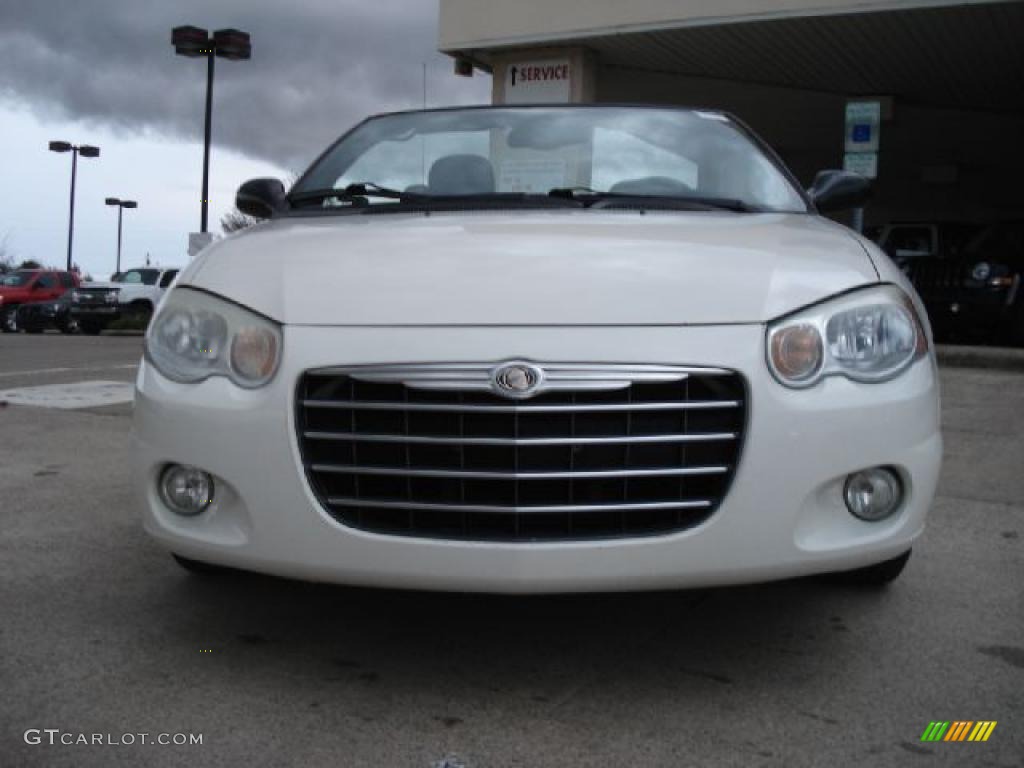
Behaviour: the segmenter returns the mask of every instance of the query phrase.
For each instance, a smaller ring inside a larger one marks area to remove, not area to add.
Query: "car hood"
[[[286,324],[336,325],[618,325],[760,323],[839,292],[879,280],[866,250],[846,228],[809,214],[768,214],[561,210],[525,212],[393,213],[286,218],[268,222],[213,245],[182,274],[179,285],[194,285],[239,302]]]

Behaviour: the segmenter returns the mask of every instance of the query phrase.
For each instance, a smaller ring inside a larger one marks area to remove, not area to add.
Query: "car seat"
[[[442,157],[432,164],[428,177],[429,193],[433,195],[450,196],[484,194],[492,194],[496,190],[494,171],[489,160],[479,155],[461,154]]]

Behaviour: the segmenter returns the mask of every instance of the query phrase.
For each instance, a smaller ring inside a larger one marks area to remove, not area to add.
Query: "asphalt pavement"
[[[126,477],[131,403],[65,409],[0,403],[0,767],[71,766],[465,766],[779,766],[1022,766],[1024,750],[1024,373],[949,367],[942,374],[946,459],[928,529],[900,580],[877,593],[810,580],[737,588],[664,593],[546,597],[497,597],[358,590],[253,577],[202,580],[183,572],[141,529]],[[139,337],[63,337],[0,336],[0,393],[85,382],[131,382],[142,347]],[[985,743],[921,742],[921,734],[934,721],[997,721]],[[202,739],[202,744],[156,744],[161,735]]]

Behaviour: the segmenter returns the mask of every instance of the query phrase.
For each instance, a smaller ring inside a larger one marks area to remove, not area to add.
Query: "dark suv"
[[[80,282],[78,275],[73,272],[43,269],[19,270],[0,276],[0,328],[5,332],[13,332],[17,330],[18,309],[21,305],[42,302],[51,302],[60,297],[67,291],[78,286]]]
[[[1024,221],[1008,221],[991,224],[980,230],[955,257],[917,258],[907,262],[905,269],[924,301],[937,336],[941,339],[984,341],[1024,345],[1024,300],[1021,283],[1024,272]]]
[[[877,243],[894,261],[900,267],[905,269],[908,262],[916,259],[934,257],[949,259],[959,257],[968,243],[983,229],[984,224],[956,221],[934,220],[932,221],[897,221],[873,228],[874,232],[866,229],[865,234]]]

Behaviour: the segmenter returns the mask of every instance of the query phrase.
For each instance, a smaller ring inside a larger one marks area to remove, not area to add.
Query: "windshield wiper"
[[[348,200],[354,202],[367,197],[374,197],[398,200],[402,202],[419,202],[429,199],[430,195],[400,191],[370,182],[358,182],[350,184],[343,188],[316,189],[292,194],[287,198],[290,203],[297,204],[312,202],[321,202],[331,199]]]
[[[584,203],[585,207],[605,208],[617,204],[626,204],[642,207],[646,206],[689,210],[727,210],[739,212],[761,212],[763,209],[738,199],[701,196],[663,195],[649,195],[633,193],[621,193],[595,190],[584,186],[550,188],[548,195],[554,197],[575,200]]]
[[[368,182],[351,183],[343,188],[314,189],[289,195],[287,199],[291,204],[299,206],[305,203],[316,203],[334,199],[351,201],[353,207],[366,207],[366,198],[375,197],[396,200],[400,202],[442,209],[477,204],[489,207],[505,204],[520,204],[541,205],[547,207],[581,207],[583,203],[568,196],[561,197],[550,195],[519,192],[502,192],[438,195],[416,192],[405,192]]]

